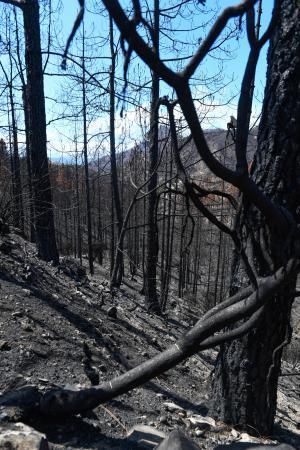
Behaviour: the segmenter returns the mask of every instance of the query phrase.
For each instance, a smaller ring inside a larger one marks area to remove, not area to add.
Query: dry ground
[[[57,386],[85,387],[114,377],[168,347],[197,319],[196,311],[186,311],[182,300],[176,299],[165,317],[150,315],[144,310],[138,281],[129,281],[112,297],[108,287],[108,273],[97,265],[95,275],[87,280],[76,281],[64,267],[60,270],[36,258],[34,246],[25,241],[16,233],[0,237],[0,394],[25,385],[35,385],[46,389]],[[141,423],[151,425],[166,432],[179,426],[196,439],[200,448],[211,449],[240,438],[229,427],[218,425],[212,430],[200,432],[190,427],[185,415],[197,414],[206,415],[209,407],[209,389],[210,375],[216,352],[208,351],[191,358],[185,363],[139,388],[99,407],[89,414],[49,421],[42,417],[26,419],[27,423],[45,432],[54,449],[134,449],[139,447],[127,441],[126,436],[131,426]],[[300,405],[299,393],[300,376],[282,376],[279,397],[278,422],[275,432],[279,441],[287,441],[300,449]],[[293,341],[295,365],[284,363],[284,371],[289,375],[297,370],[297,344]],[[168,410],[164,402],[172,402],[184,409],[184,414]],[[113,305],[117,307],[117,318],[109,317],[108,310]]]

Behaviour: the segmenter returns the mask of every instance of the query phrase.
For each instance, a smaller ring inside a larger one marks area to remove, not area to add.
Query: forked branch
[[[104,5],[113,18],[120,31],[122,38],[127,40],[139,57],[162,79],[176,90],[178,102],[192,134],[198,153],[210,170],[218,177],[234,185],[264,214],[268,221],[274,224],[283,232],[288,232],[291,224],[287,220],[281,209],[276,206],[257,186],[249,177],[246,169],[245,150],[245,138],[243,141],[241,147],[237,147],[238,171],[230,170],[216,159],[210,150],[206,141],[193,100],[189,84],[190,78],[209,51],[212,45],[224,29],[229,19],[233,17],[241,17],[247,12],[252,10],[258,0],[245,0],[235,6],[225,9],[216,21],[206,39],[182,72],[174,72],[157,56],[137,31],[135,24],[127,17],[118,0],[103,0]],[[262,46],[269,37],[276,21],[276,14],[274,14],[271,23],[265,35],[259,40],[255,41],[251,33],[250,39],[255,50],[251,51],[251,57],[246,69],[247,89],[251,89],[253,76],[259,51]],[[248,95],[244,111],[240,116],[241,120],[245,115],[249,116],[249,107],[251,108]],[[251,15],[250,11],[248,21],[249,27],[252,28]]]
[[[36,388],[29,387],[0,396],[0,406],[20,406],[28,410],[52,416],[80,413],[94,408],[103,403],[129,391],[145,383],[155,377],[172,368],[192,355],[202,350],[216,346],[223,342],[241,337],[257,324],[264,311],[265,305],[272,300],[273,296],[299,271],[299,262],[291,258],[286,266],[279,269],[272,275],[260,280],[255,291],[249,286],[211,310],[198,321],[195,326],[191,329],[173,345],[166,350],[125,373],[97,387],[74,391],[63,389],[57,389],[42,393]],[[230,330],[222,331],[225,327],[231,326],[239,321],[243,321]]]
[[[170,369],[195,353],[206,348],[214,347],[222,342],[239,337],[248,332],[257,322],[263,311],[264,306],[281,287],[299,268],[296,260],[290,260],[286,267],[282,267],[274,274],[261,280],[257,290],[251,292],[248,287],[244,292],[244,296],[240,294],[227,300],[225,305],[212,310],[195,324],[196,325],[174,344],[166,350],[125,373],[97,387],[78,391],[61,390],[50,391],[41,397],[38,407],[39,411],[48,415],[74,414],[95,408],[100,404],[129,391]],[[245,318],[249,317],[243,324],[239,324],[235,329],[218,334],[225,327]]]
[[[0,0],[0,2],[12,5],[13,6],[19,7],[22,8],[25,4],[26,6],[26,0]]]

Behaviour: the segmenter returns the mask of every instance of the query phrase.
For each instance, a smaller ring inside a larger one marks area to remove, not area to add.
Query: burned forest
[[[300,449],[300,5],[298,0],[182,0],[178,1],[152,0],[0,0],[0,449],[23,450],[119,449],[198,450]]]

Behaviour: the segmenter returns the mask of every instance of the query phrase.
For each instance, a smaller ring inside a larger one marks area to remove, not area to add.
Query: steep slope
[[[175,297],[166,316],[159,317],[145,313],[139,292],[141,285],[139,280],[124,284],[120,290],[111,294],[108,288],[108,273],[97,265],[95,277],[86,277],[84,269],[71,259],[63,259],[58,267],[40,261],[36,256],[34,246],[15,233],[0,237],[0,360],[0,394],[28,385],[35,385],[43,389],[60,386],[68,386],[75,389],[108,380],[145,360],[171,345],[197,319],[197,312]],[[16,421],[23,420],[46,433],[54,449],[86,449],[94,448],[113,449],[133,449],[139,447],[127,442],[126,435],[132,425],[142,423],[153,426],[166,432],[179,426],[196,439],[202,448],[211,449],[222,443],[226,443],[242,439],[238,432],[234,432],[220,423],[200,428],[199,417],[206,415],[209,402],[209,379],[216,352],[207,351],[200,355],[196,355],[174,369],[139,388],[99,407],[89,414],[49,421],[44,418],[24,418],[19,411],[14,411]],[[295,445],[300,442],[297,430],[300,421],[299,398],[299,377],[282,377],[282,387],[280,395],[279,419],[283,424],[277,431],[278,437]],[[285,369],[290,375],[292,368],[291,364],[286,364]],[[5,417],[0,410],[0,426]]]

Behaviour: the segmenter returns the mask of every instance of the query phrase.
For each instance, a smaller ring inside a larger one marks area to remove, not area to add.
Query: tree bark
[[[299,82],[300,64],[300,11],[299,2],[282,0],[280,8],[280,17],[271,41],[268,58],[267,82],[258,139],[258,147],[251,170],[253,179],[261,190],[274,202],[284,208],[286,219],[291,224],[289,233],[283,235],[275,222],[268,226],[265,217],[244,198],[236,227],[258,276],[265,276],[277,269],[281,265],[285,265],[289,257],[300,252],[295,247],[299,241],[294,223],[299,223],[300,189],[299,179],[300,169],[300,86]],[[241,339],[222,346],[216,363],[213,390],[212,414],[225,422],[236,424],[249,431],[267,435],[271,433],[276,411],[278,377],[280,373],[282,349],[290,337],[290,316],[296,281],[294,276],[289,283],[275,295],[272,302],[266,307],[262,321],[254,330]],[[240,258],[235,256],[231,284],[232,292],[248,283],[247,276],[240,266]]]
[[[18,146],[18,134],[15,111],[15,107],[12,84],[12,80],[9,83],[9,96],[11,116],[11,122],[13,142],[12,163],[12,180],[13,202],[14,211],[13,212],[13,222],[15,227],[19,228],[22,234],[24,234],[24,216],[22,194],[22,185],[20,165],[19,151]]]
[[[29,120],[28,107],[27,84],[22,82],[22,95],[24,114],[25,132],[26,154],[27,178],[28,189],[29,205],[29,223],[28,225],[29,239],[31,242],[35,242],[35,231],[34,227],[35,219],[34,213],[33,194],[32,179],[31,156],[31,151],[30,147],[31,143],[29,137]]]
[[[56,245],[52,198],[48,166],[47,151],[46,124],[42,61],[40,39],[39,8],[38,0],[27,0],[22,7],[24,23],[25,43],[26,47],[25,52],[25,57],[27,76],[27,92],[28,108],[29,136],[31,155],[32,182],[35,214],[35,234],[38,253],[41,258],[47,261],[58,262],[58,253]]]
[[[85,67],[85,32],[83,28],[82,45],[82,101],[83,123],[83,144],[84,166],[85,179],[86,201],[87,228],[88,259],[89,263],[89,268],[90,274],[94,273],[93,259],[92,242],[92,229],[91,210],[90,187],[89,167],[88,160],[88,148],[87,125],[87,118],[86,95],[86,90]]]
[[[149,310],[158,311],[160,310],[157,294],[157,273],[158,251],[158,243],[157,226],[156,209],[157,195],[156,190],[158,177],[157,173],[158,151],[158,109],[157,105],[159,97],[159,76],[154,71],[152,74],[152,93],[150,119],[150,140],[149,157],[150,161],[149,168],[150,177],[148,187],[147,221],[146,244],[146,255],[145,280],[144,284],[145,290],[145,301],[146,305]],[[158,56],[159,52],[159,0],[154,0],[154,18],[153,41],[153,50]]]
[[[114,37],[113,20],[110,15],[109,20],[109,27],[111,62],[110,75],[110,153],[111,169],[112,201],[112,208],[115,208],[117,223],[118,236],[117,243],[113,260],[113,267],[111,279],[111,287],[119,287],[121,284],[123,273],[123,243],[119,239],[122,231],[123,223],[123,219],[118,180],[118,174],[116,156],[115,129],[115,82],[116,60],[116,53],[114,41]],[[111,227],[114,227],[113,222]]]
[[[26,163],[27,169],[26,182],[27,180],[28,190],[29,213],[27,216],[27,231],[26,229],[27,236],[31,242],[35,242],[34,231],[34,215],[33,196],[32,179],[31,160],[30,156],[31,152],[30,148],[29,131],[28,103],[27,94],[27,83],[25,79],[25,75],[23,72],[23,66],[21,57],[20,46],[20,42],[16,8],[14,8],[15,29],[16,45],[16,50],[18,66],[18,73],[21,81],[22,87],[22,101],[24,113],[25,135]]]
[[[75,158],[75,178],[76,208],[77,216],[76,220],[77,230],[76,228],[77,240],[77,247],[78,257],[80,261],[81,266],[82,264],[82,240],[81,219],[81,211],[80,213],[81,207],[80,202],[79,181],[79,177],[78,156],[77,135],[77,131],[76,130],[75,143],[75,151],[76,149]]]

